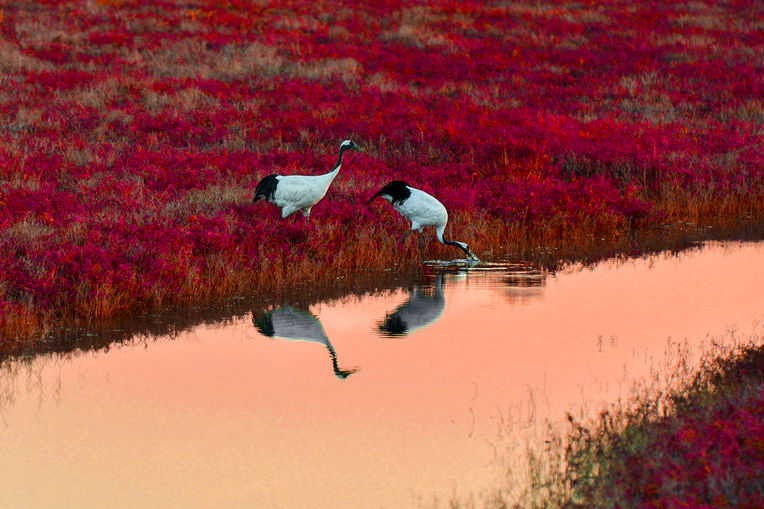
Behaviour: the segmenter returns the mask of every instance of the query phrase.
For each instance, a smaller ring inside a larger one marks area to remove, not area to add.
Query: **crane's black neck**
[[[334,373],[337,378],[343,380],[352,374],[356,372],[356,369],[344,370],[339,367],[336,353],[329,341],[327,341],[326,345],[329,351],[331,357],[333,368]]]
[[[342,163],[343,155],[345,151],[349,149],[349,145],[342,145],[339,150],[339,153],[338,157],[337,162],[333,170],[334,171],[339,169]]]
[[[461,249],[463,251],[471,258],[475,256],[468,247],[464,247],[467,245],[459,242],[444,239],[443,242],[445,244],[457,247]]]

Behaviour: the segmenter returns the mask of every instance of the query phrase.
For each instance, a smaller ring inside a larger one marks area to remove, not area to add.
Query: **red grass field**
[[[661,238],[668,226],[691,223],[701,228],[736,221],[754,223],[764,218],[764,4],[755,1],[647,2],[368,2],[242,1],[52,0],[5,2],[0,10],[0,337],[4,350],[16,341],[53,335],[64,326],[97,326],[114,318],[237,294],[265,292],[292,284],[315,285],[355,272],[417,265],[415,240],[402,249],[399,240],[409,225],[380,200],[368,207],[364,201],[389,180],[402,179],[439,197],[450,211],[449,236],[465,241],[483,258],[498,257],[542,247],[572,247],[585,250],[624,245],[637,237]],[[282,219],[275,206],[251,203],[257,181],[268,173],[325,173],[332,168],[340,142],[349,137],[368,151],[348,153],[338,178],[307,224],[301,216]],[[454,249],[430,243],[428,257],[454,257]]]
[[[764,501],[764,354],[760,336],[753,335],[750,339],[755,342],[726,350],[704,359],[700,370],[679,386],[666,393],[640,397],[628,404],[631,408],[602,413],[595,426],[586,428],[575,421],[565,447],[561,447],[559,438],[553,438],[548,449],[553,474],[535,486],[542,495],[538,507],[622,507],[661,508],[763,507]],[[561,470],[559,456],[564,457],[567,467]]]

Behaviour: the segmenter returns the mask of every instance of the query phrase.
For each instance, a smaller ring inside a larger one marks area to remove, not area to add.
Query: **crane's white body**
[[[438,200],[429,194],[421,190],[415,188],[409,187],[410,197],[401,202],[394,202],[391,196],[384,194],[380,196],[391,203],[394,209],[411,222],[411,230],[416,230],[420,232],[426,226],[431,226],[435,227],[437,239],[442,243],[444,242],[443,235],[448,219],[448,214],[444,205]]]
[[[311,208],[323,198],[340,170],[340,164],[333,171],[323,175],[314,176],[300,175],[276,176],[278,183],[272,199],[269,201],[282,209],[282,219],[297,211],[301,211],[306,218],[310,216]]]
[[[283,219],[297,211],[302,211],[303,215],[309,219],[312,207],[324,197],[332,183],[340,171],[344,152],[349,149],[364,151],[351,140],[344,140],[340,146],[338,160],[333,170],[326,174],[313,176],[307,175],[284,175],[272,174],[263,178],[258,184],[253,202],[263,199],[281,208]]]
[[[473,260],[479,260],[477,256],[471,251],[466,243],[444,239],[444,233],[448,219],[448,213],[444,205],[438,200],[426,192],[412,187],[402,181],[392,181],[381,188],[369,201],[379,196],[391,203],[394,209],[411,222],[411,230],[403,237],[403,241],[414,231],[418,231],[420,251],[423,257],[422,240],[421,236],[423,227],[430,226],[435,228],[437,238],[441,243],[458,247],[463,251]]]

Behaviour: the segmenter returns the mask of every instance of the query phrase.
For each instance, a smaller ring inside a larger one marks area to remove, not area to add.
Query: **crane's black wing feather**
[[[383,195],[391,196],[392,200],[392,204],[402,203],[411,196],[410,186],[406,182],[398,180],[390,182],[381,188],[369,201],[371,201],[378,196]]]
[[[265,199],[267,201],[272,201],[278,183],[277,174],[270,174],[265,177],[258,183],[253,201],[256,202],[261,199]]]

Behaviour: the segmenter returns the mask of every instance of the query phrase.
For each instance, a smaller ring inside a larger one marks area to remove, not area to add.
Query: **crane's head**
[[[346,150],[351,149],[360,151],[365,152],[365,150],[361,148],[357,145],[351,140],[345,140],[341,143],[340,150]]]

